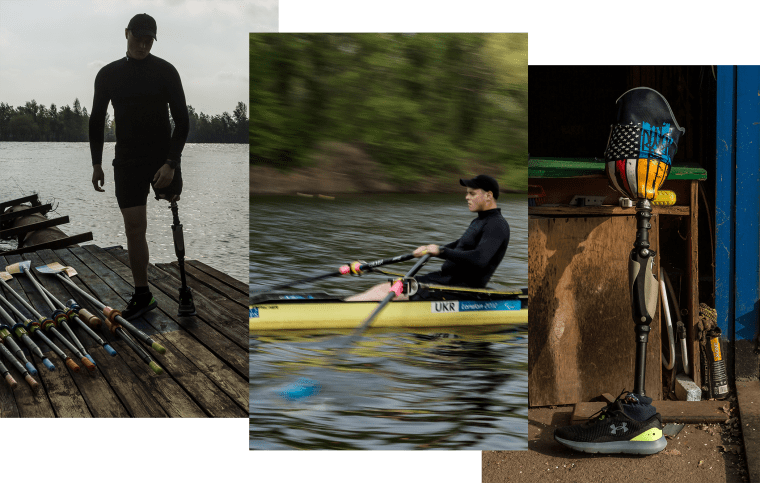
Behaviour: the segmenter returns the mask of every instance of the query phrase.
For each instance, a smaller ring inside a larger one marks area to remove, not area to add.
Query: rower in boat
[[[470,179],[460,179],[460,184],[466,188],[466,199],[470,211],[477,213],[478,217],[473,220],[460,239],[443,246],[432,244],[420,246],[414,252],[414,256],[418,258],[427,253],[445,260],[441,270],[416,277],[417,282],[423,285],[432,285],[477,288],[485,288],[506,253],[510,235],[510,228],[496,204],[499,194],[498,184],[494,178],[482,174]],[[388,284],[383,282],[362,293],[346,298],[346,301],[381,301],[388,293]],[[424,300],[427,296],[427,291],[422,290],[411,296],[411,300]],[[404,300],[409,297],[402,294],[393,299]]]

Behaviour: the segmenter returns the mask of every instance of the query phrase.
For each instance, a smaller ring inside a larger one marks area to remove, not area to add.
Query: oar
[[[122,317],[119,311],[107,306],[91,295],[82,289],[69,278],[67,270],[73,270],[73,267],[65,267],[57,262],[35,268],[38,272],[56,275],[61,281],[75,290],[88,300],[104,314],[107,320],[121,328],[128,330],[134,336],[148,345],[161,354],[165,353],[166,349],[160,344]],[[98,319],[87,312],[91,323],[93,318],[99,323]],[[80,315],[83,313],[80,307]]]
[[[12,316],[3,311],[3,315],[2,316],[10,326],[10,330],[21,340],[22,340],[32,353],[40,358],[47,369],[51,371],[56,369],[55,367],[49,359],[45,357],[41,350],[31,338],[25,327],[24,323],[15,321]],[[12,278],[12,276],[6,272],[0,272],[0,280],[4,281],[3,275]]]
[[[2,375],[10,387],[14,390],[17,385],[17,383],[1,360],[0,361],[0,375]]]
[[[53,350],[54,353],[60,357],[73,372],[78,372],[81,368],[69,357],[40,330],[42,326],[41,322],[46,322],[44,318],[40,321],[33,321],[24,315],[8,300],[0,294],[0,302],[4,303],[18,319],[24,321],[24,328],[31,334],[36,335]],[[0,279],[0,285],[3,285],[6,289],[11,294],[18,300],[25,302],[5,281],[1,276]],[[50,371],[56,369],[49,361],[45,363],[47,359],[42,354],[39,348],[33,352],[41,358]]]
[[[42,322],[42,329],[52,334],[76,356],[88,370],[95,371],[95,362],[78,348],[83,346],[76,337],[71,338],[79,343],[76,346],[58,331],[59,326],[68,332],[71,337],[73,333],[66,323],[66,314],[61,310],[57,310],[51,301],[41,292],[36,281],[29,270],[29,266],[32,262],[28,261],[8,265],[5,269],[10,273],[26,273],[34,286],[53,312],[51,317],[44,317],[33,307],[25,302],[24,305],[29,312]]]
[[[67,333],[76,350],[73,347],[69,346],[79,358],[85,357],[92,365],[88,365],[83,358],[83,362],[88,369],[92,371],[96,364],[94,360],[68,324],[69,320],[68,314],[64,310],[58,309],[44,290],[42,286],[35,278],[30,269],[31,261],[26,261],[17,263],[6,267],[6,270],[10,273],[21,273],[26,275],[45,302],[51,311],[51,319]]]
[[[109,307],[104,307],[103,311],[107,318],[105,319],[106,328],[113,334],[118,336],[152,369],[155,374],[159,375],[163,373],[163,369],[159,366],[141,346],[134,341],[119,323],[116,319],[125,320],[119,316],[119,312]]]
[[[379,314],[391,301],[396,296],[402,295],[403,287],[403,282],[404,278],[409,278],[414,276],[428,260],[432,255],[427,254],[422,256],[403,278],[398,279],[392,284],[388,294],[376,307],[357,329],[352,333],[351,338],[353,338],[361,334],[372,322]]]
[[[332,357],[336,359],[342,351],[346,349],[352,340],[362,333],[372,322],[377,316],[390,302],[394,297],[400,295],[403,290],[403,278],[394,281],[388,294],[375,308],[372,312],[362,323],[340,346]],[[321,389],[322,385],[316,380],[305,378],[301,378],[296,383],[288,385],[279,393],[282,398],[292,401],[317,394]],[[417,263],[406,273],[405,278],[414,276],[429,259],[432,255],[426,254],[417,261]]]
[[[167,350],[160,344],[122,317],[119,311],[107,306],[91,295],[83,290],[60,271],[55,271],[56,269],[48,265],[43,273],[54,273],[62,281],[74,289],[93,304],[96,307],[113,323],[117,322],[127,330],[134,336],[151,347],[159,353],[164,354]],[[36,267],[38,271],[44,267]]]
[[[94,316],[80,307],[73,299],[68,301],[68,306],[64,304],[58,299],[45,287],[40,285],[40,287],[56,306],[65,313],[68,318],[76,323],[94,340],[105,349],[107,353],[113,357],[117,355],[117,352],[106,342],[101,338],[86,324],[79,318],[79,312],[84,311],[85,313],[84,317],[91,321]],[[100,320],[96,318],[97,322],[96,327],[100,327]]]
[[[67,314],[71,318],[79,322],[87,332],[107,350],[110,355],[115,356],[117,353],[111,346],[103,341],[92,329],[101,327],[101,320],[79,305],[72,299],[66,302],[66,306],[62,304],[43,287],[55,302],[65,308]],[[117,322],[106,319],[106,327],[109,331],[122,339],[145,363],[149,365],[154,372],[159,375],[163,373],[163,369],[139,346]],[[79,318],[81,317],[87,320],[87,325]]]
[[[24,378],[35,392],[38,390],[39,386],[38,382],[33,378],[27,368],[22,365],[13,355],[4,344],[0,344],[0,350],[9,362],[22,374]]]
[[[409,260],[415,257],[413,254],[407,254],[386,259],[378,260],[366,263],[355,262],[341,266],[338,270],[300,280],[279,285],[266,289],[266,291],[274,291],[299,285],[309,283],[328,278],[344,275],[351,273],[355,274],[385,265],[397,263]]]
[[[35,375],[37,374],[37,370],[26,357],[23,352],[13,339],[10,332],[11,326],[7,323],[14,324],[12,317],[3,309],[0,306],[0,342],[4,343],[17,358],[23,362],[30,374]]]

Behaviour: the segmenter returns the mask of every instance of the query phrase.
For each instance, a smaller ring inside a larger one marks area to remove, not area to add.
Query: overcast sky
[[[239,100],[248,104],[248,32],[276,32],[278,28],[278,0],[215,1],[195,0],[43,1],[1,0],[0,5],[0,100],[16,107],[33,99],[47,107],[53,102],[59,107],[73,104],[76,98],[91,112],[94,78],[101,67],[124,56],[126,51],[124,31],[131,17],[138,13],[147,13],[157,19],[157,39],[150,53],[173,64],[181,76],[187,102],[197,110],[214,116],[226,111],[231,113]]]

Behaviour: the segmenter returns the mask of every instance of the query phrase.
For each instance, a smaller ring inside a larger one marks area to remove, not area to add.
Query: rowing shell
[[[470,300],[465,296],[458,300],[397,301],[389,304],[373,322],[372,327],[443,327],[497,325],[527,325],[528,320],[527,297],[496,300]],[[338,298],[328,298],[321,294],[304,294],[300,295],[281,295],[279,299],[268,300],[251,305],[249,309],[249,333],[255,333],[259,331],[302,329],[346,329],[355,328],[377,306],[377,302],[345,302]]]

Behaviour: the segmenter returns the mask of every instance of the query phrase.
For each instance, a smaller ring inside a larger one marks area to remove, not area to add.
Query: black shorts
[[[114,172],[115,192],[119,208],[123,209],[146,205],[152,182],[157,171],[165,164],[165,160],[133,159],[118,162],[114,161]],[[155,195],[167,198],[181,194],[182,184],[181,165],[175,169],[173,180],[169,186],[158,190],[153,188]]]

